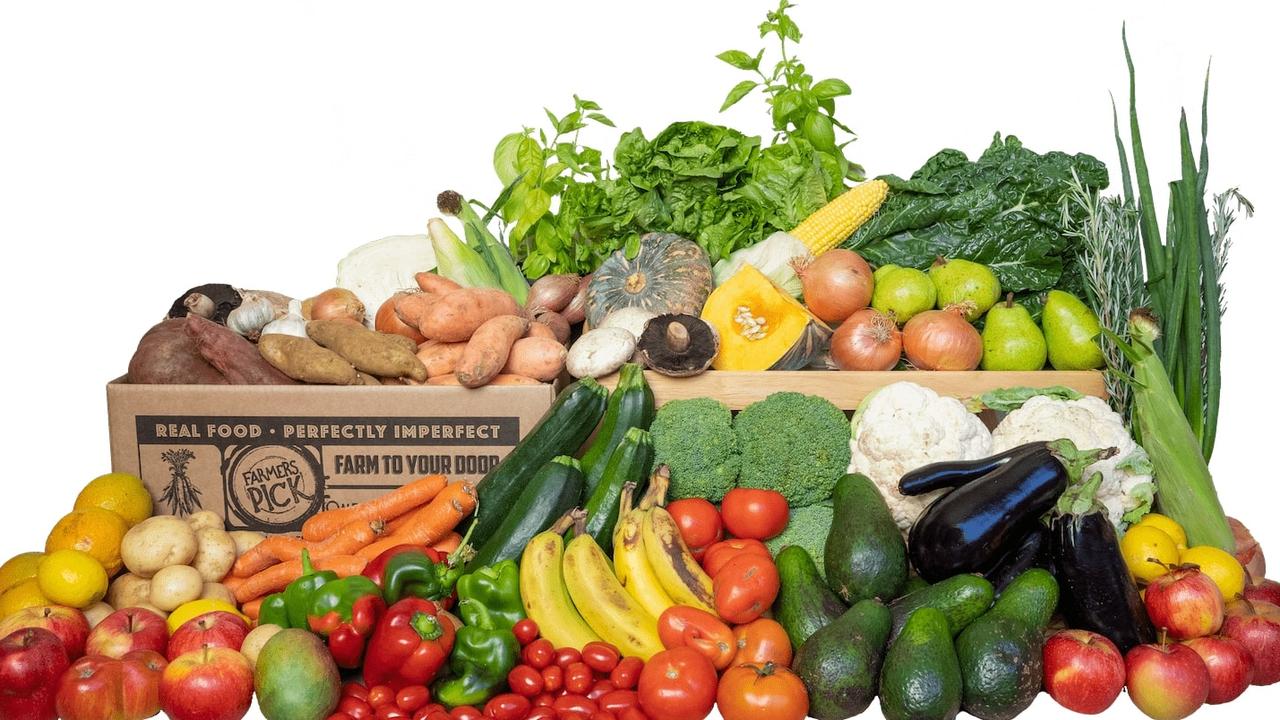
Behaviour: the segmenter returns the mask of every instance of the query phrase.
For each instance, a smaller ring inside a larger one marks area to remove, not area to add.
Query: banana
[[[646,611],[655,617],[660,617],[664,611],[676,604],[667,593],[650,566],[644,546],[642,527],[647,510],[634,509],[624,515],[620,520],[615,530],[613,540],[615,573],[622,586]]]
[[[563,573],[570,596],[588,625],[605,640],[615,646],[624,656],[635,655],[646,661],[664,648],[658,638],[656,619],[637,603],[616,578],[608,559],[592,537],[578,533],[568,544],[563,558]]]
[[[523,551],[520,567],[520,590],[526,614],[537,623],[541,633],[556,647],[569,647],[580,649],[589,642],[600,641],[601,637],[587,624],[570,599],[564,580],[562,566],[565,544],[558,525],[534,537]]]
[[[669,596],[678,604],[695,607],[715,614],[712,581],[694,558],[685,543],[674,520],[664,507],[654,507],[645,514],[642,526],[643,545],[652,570]]]

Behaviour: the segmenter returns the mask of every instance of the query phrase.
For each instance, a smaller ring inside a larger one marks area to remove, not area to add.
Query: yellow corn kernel
[[[848,237],[875,214],[887,196],[888,186],[884,180],[874,179],[851,188],[812,214],[789,233],[804,243],[815,256],[830,250]]]

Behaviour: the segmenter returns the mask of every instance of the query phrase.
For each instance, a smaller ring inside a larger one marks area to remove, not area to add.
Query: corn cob
[[[888,186],[884,180],[875,179],[858,185],[848,190],[809,216],[792,230],[790,234],[797,238],[816,256],[830,250],[848,237],[875,214],[887,196]]]

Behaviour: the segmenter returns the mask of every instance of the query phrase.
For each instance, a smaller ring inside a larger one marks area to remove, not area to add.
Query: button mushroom
[[[597,378],[613,373],[630,360],[636,349],[636,338],[629,330],[617,327],[594,329],[582,335],[571,347],[566,358],[566,368],[571,375],[578,378],[589,377]]]
[[[708,369],[719,350],[719,337],[711,325],[695,316],[686,314],[664,314],[656,317],[648,322],[637,344],[644,363],[656,372],[675,377],[686,377],[701,373]]]

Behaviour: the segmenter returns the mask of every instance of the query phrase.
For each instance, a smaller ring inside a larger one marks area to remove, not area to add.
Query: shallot
[[[559,312],[570,325],[575,325],[581,323],[585,320],[587,290],[590,284],[593,274],[587,274],[580,279],[577,292],[564,309]]]
[[[579,276],[572,274],[555,274],[541,277],[532,283],[525,306],[536,312],[539,308],[559,313],[565,309],[578,293],[580,282]]]

